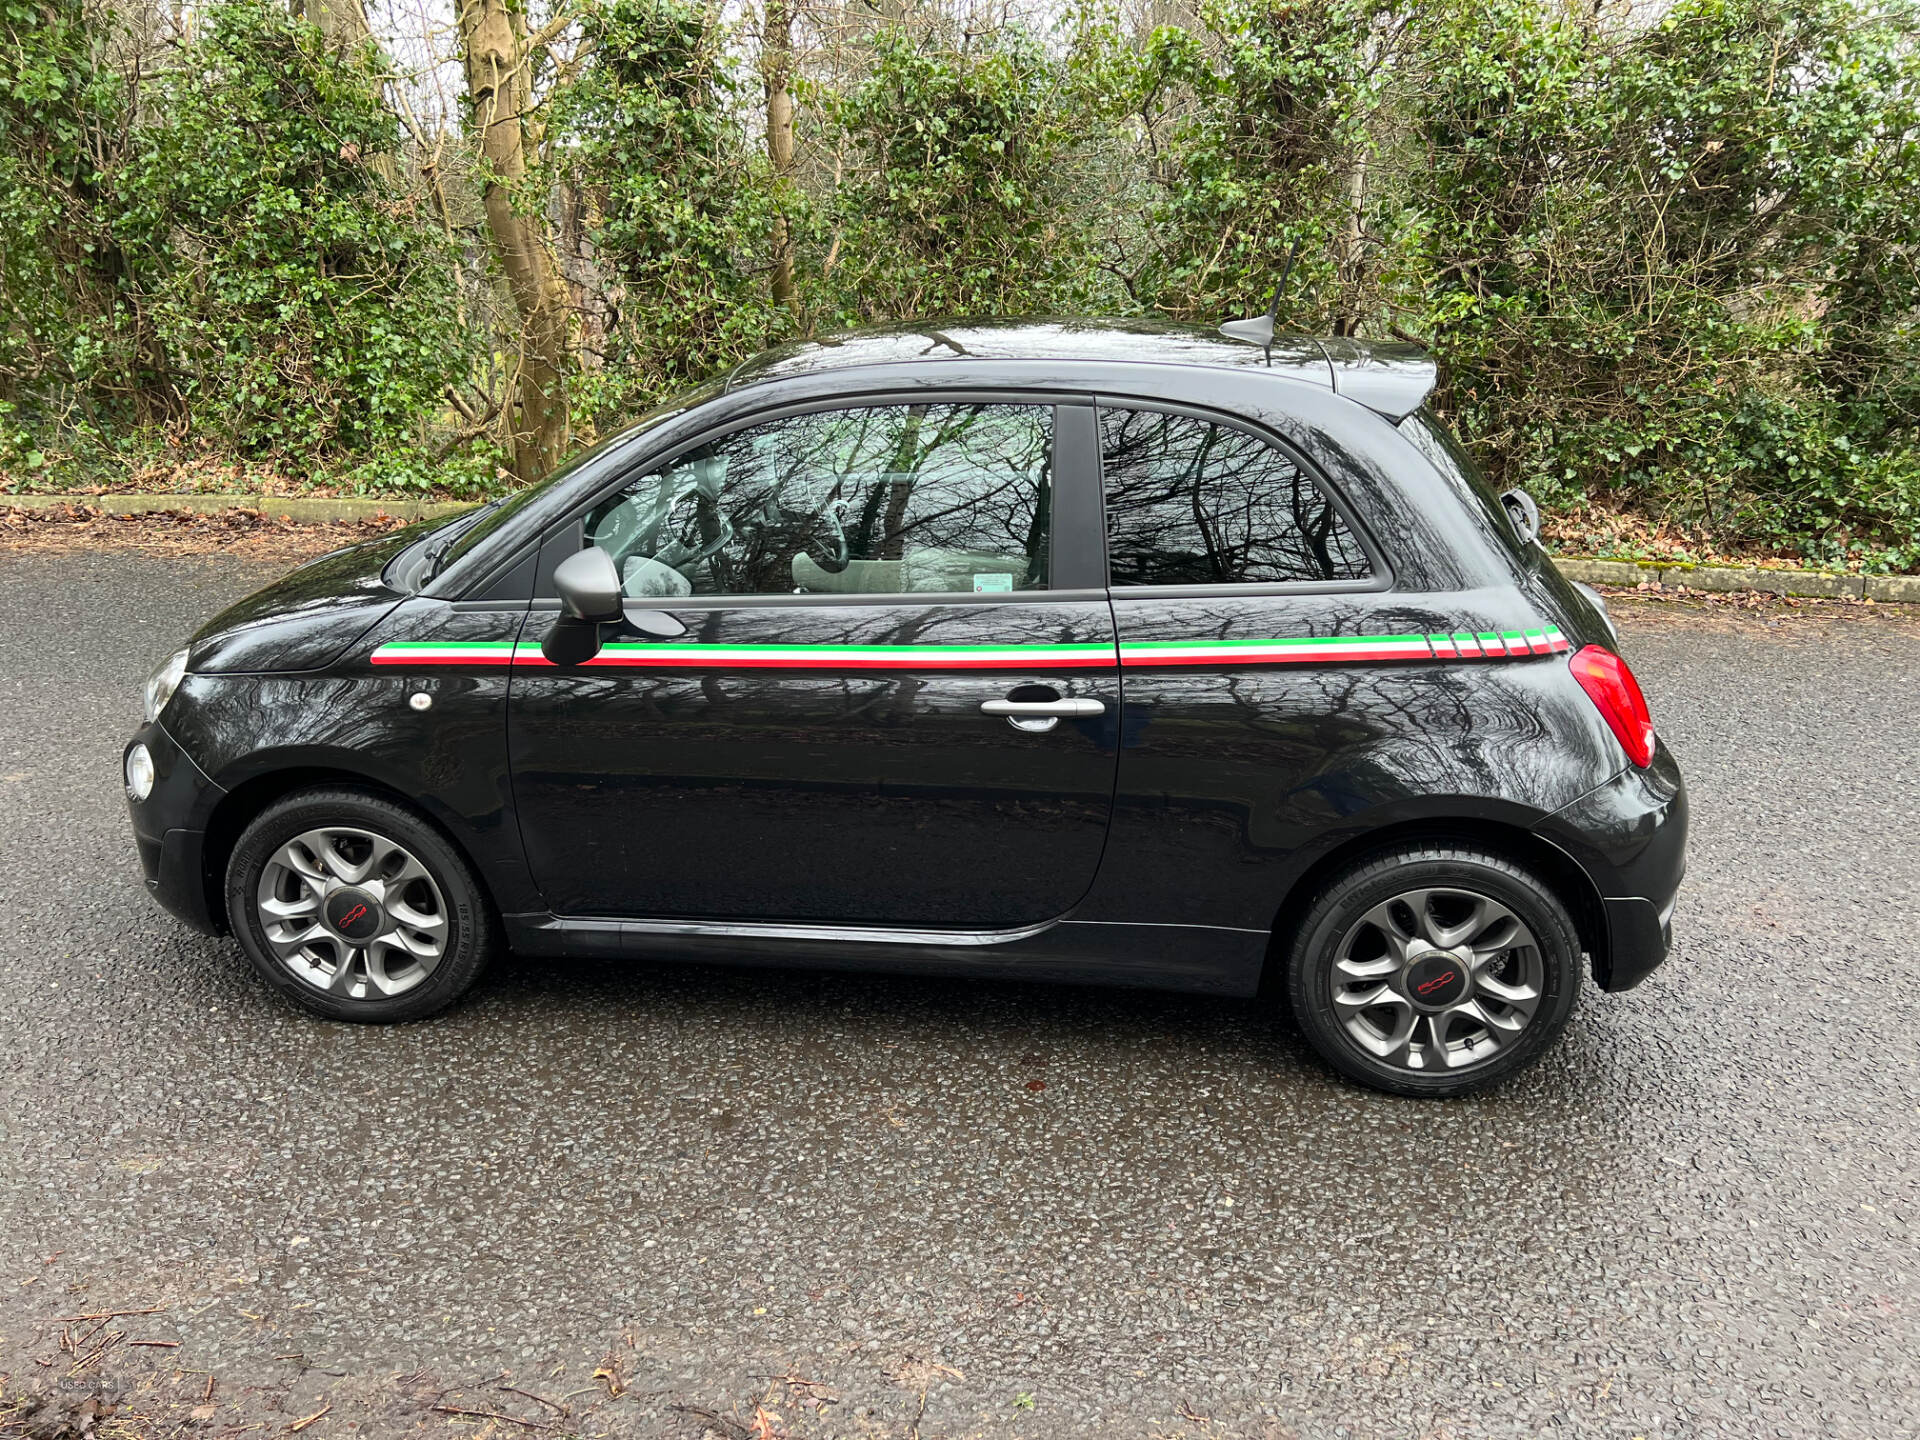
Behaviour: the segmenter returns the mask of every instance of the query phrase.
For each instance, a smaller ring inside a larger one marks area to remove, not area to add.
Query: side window
[[[1327,497],[1283,452],[1243,430],[1188,416],[1143,410],[1103,409],[1100,418],[1110,576],[1114,587],[1363,580],[1372,573],[1368,557]]]
[[[1048,572],[1052,407],[999,404],[916,404],[839,409],[789,417],[734,432],[636,481],[587,517],[586,538],[613,554],[629,596],[964,592],[985,593],[1045,589]]]

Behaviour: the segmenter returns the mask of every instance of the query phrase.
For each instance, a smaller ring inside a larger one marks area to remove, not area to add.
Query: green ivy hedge
[[[960,33],[929,11],[818,31],[798,66],[798,164],[775,177],[762,152],[752,37],[692,0],[581,0],[565,63],[543,58],[538,162],[516,203],[550,219],[581,300],[572,407],[582,439],[688,382],[782,339],[870,321],[960,313],[1111,313],[1211,322],[1262,309],[1286,257],[1296,257],[1282,322],[1300,330],[1419,340],[1442,364],[1439,403],[1501,484],[1523,484],[1561,515],[1614,510],[1713,546],[1773,546],[1809,561],[1879,569],[1920,568],[1920,224],[1920,23],[1910,0],[1680,0],[1654,18],[1534,0],[1207,0],[1193,25],[1141,30],[1089,9],[1050,32]],[[341,54],[271,0],[215,0],[190,38],[131,73],[127,38],[95,0],[0,0],[0,466],[15,483],[99,475],[107,464],[196,445],[338,483],[475,492],[497,483],[495,407],[510,394],[515,329],[459,167],[401,140],[374,48]],[[793,297],[773,303],[774,236],[792,236]]]

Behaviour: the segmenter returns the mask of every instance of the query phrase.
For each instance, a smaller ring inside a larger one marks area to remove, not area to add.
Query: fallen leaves
[[[389,532],[407,522],[382,515],[365,521],[324,524],[299,523],[258,510],[229,510],[206,515],[177,511],[120,516],[79,502],[42,510],[8,506],[0,495],[0,548],[10,552],[65,553],[82,550],[134,550],[161,555],[232,554],[268,561],[296,562]]]

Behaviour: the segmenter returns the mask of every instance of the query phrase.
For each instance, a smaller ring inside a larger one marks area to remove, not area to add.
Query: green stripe
[[[1113,645],[1102,643],[996,643],[812,644],[711,642],[687,639],[674,641],[610,642],[604,650],[630,655],[681,649],[761,655],[867,655],[897,657],[916,655],[957,655],[1015,651],[1036,657],[1105,655],[1113,653]],[[1386,644],[1432,644],[1523,645],[1535,638],[1551,641],[1560,635],[1556,626],[1543,629],[1475,633],[1370,635],[1319,637],[1126,641],[1120,647],[1129,653],[1227,651],[1249,647],[1292,649],[1344,648]],[[377,652],[462,651],[477,654],[506,653],[535,648],[525,641],[414,641],[388,641],[377,647]]]

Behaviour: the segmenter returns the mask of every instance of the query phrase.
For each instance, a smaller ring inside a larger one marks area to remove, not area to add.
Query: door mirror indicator
[[[622,618],[622,588],[619,572],[611,555],[599,546],[589,546],[562,562],[554,571],[553,579],[566,615],[577,620],[597,622],[615,621]]]

